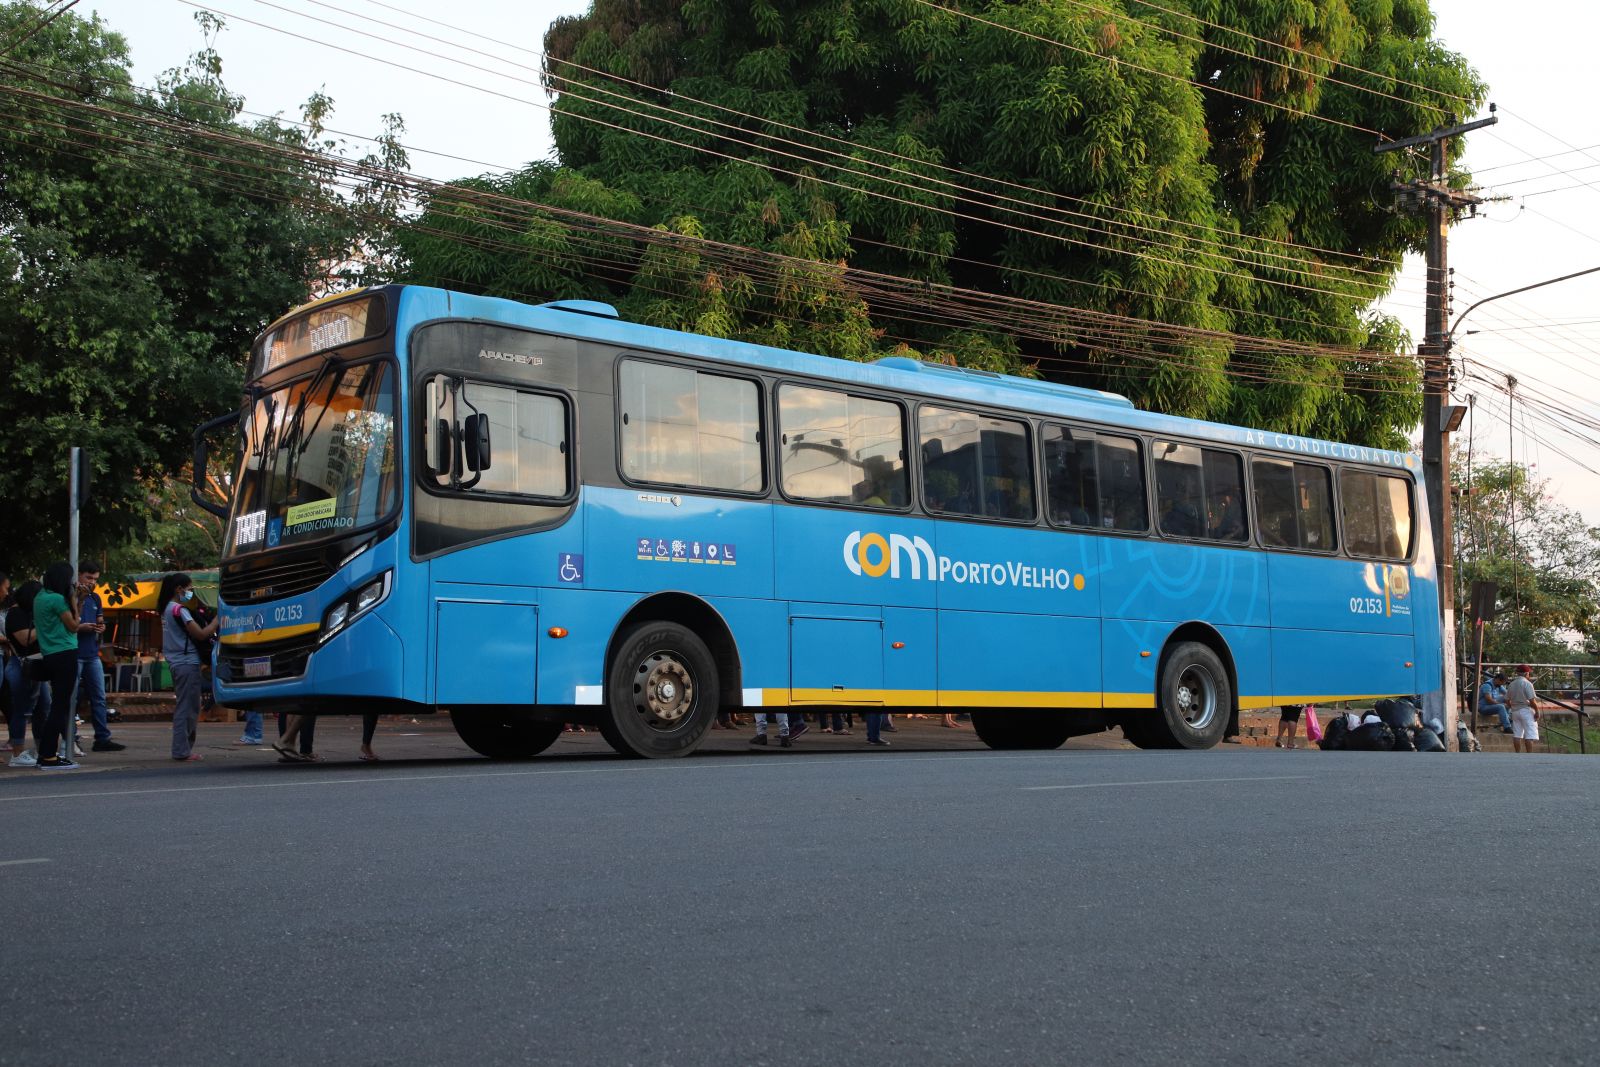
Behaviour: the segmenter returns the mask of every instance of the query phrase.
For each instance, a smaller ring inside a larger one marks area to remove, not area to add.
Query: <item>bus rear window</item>
[[[1347,546],[1353,555],[1400,560],[1410,555],[1414,516],[1409,484],[1405,479],[1357,471],[1344,471],[1340,479],[1340,499]]]

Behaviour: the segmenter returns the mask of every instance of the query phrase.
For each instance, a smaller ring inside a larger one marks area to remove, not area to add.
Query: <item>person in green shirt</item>
[[[76,767],[70,747],[58,754],[58,747],[65,736],[76,690],[77,654],[77,634],[81,626],[77,613],[76,592],[73,567],[69,562],[59,561],[47,567],[42,580],[43,588],[34,600],[34,621],[47,679],[51,686],[51,709],[37,734],[39,769],[71,769]]]

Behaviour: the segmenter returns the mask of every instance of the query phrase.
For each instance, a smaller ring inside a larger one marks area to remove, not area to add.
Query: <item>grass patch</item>
[[[1579,745],[1577,721],[1572,715],[1558,715],[1553,717],[1541,712],[1540,737],[1552,751],[1577,754],[1583,750]],[[1588,753],[1592,755],[1600,754],[1600,723],[1595,722],[1598,717],[1592,710],[1587,717],[1588,726],[1584,731],[1583,739]]]

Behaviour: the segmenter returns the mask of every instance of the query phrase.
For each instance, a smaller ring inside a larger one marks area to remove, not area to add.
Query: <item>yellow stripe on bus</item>
[[[1046,708],[1128,710],[1154,710],[1158,704],[1151,693],[1087,692],[963,691],[795,688],[797,689],[762,689],[762,707],[808,706],[813,705],[908,707]],[[1393,694],[1322,694],[1318,695],[1282,695],[1240,696],[1238,706],[1241,711],[1261,710],[1285,705],[1322,704],[1382,698]]]
[[[762,707],[817,705],[904,707],[1054,708],[1092,709],[1097,708],[1154,708],[1155,702],[1152,694],[1080,692],[972,691],[898,690],[874,689],[828,689],[814,688],[762,689]]]
[[[249,645],[270,642],[315,631],[319,628],[318,622],[263,630],[258,632],[223,635],[218,639],[221,643],[229,645]]]

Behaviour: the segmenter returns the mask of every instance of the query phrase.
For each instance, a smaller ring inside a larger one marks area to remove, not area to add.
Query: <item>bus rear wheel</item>
[[[459,711],[451,710],[451,720],[460,740],[475,752],[491,759],[514,760],[529,759],[541,753],[556,741],[562,730],[561,724],[538,721],[515,713]]]
[[[1216,652],[1205,644],[1191,641],[1177,644],[1164,657],[1158,692],[1159,716],[1149,718],[1146,723],[1151,734],[1164,743],[1159,746],[1188,749],[1205,749],[1213,747],[1224,737],[1232,711],[1233,696],[1227,672]]]
[[[606,703],[599,726],[607,742],[620,754],[636,758],[667,758],[687,755],[700,745],[715,718],[720,698],[719,679],[716,662],[707,646],[695,633],[678,623],[648,622],[633,626],[619,637],[606,676]]]
[[[1046,712],[1003,710],[975,711],[971,713],[974,734],[990,748],[1000,750],[1045,750],[1058,748],[1070,735],[1070,723],[1064,714]]]

